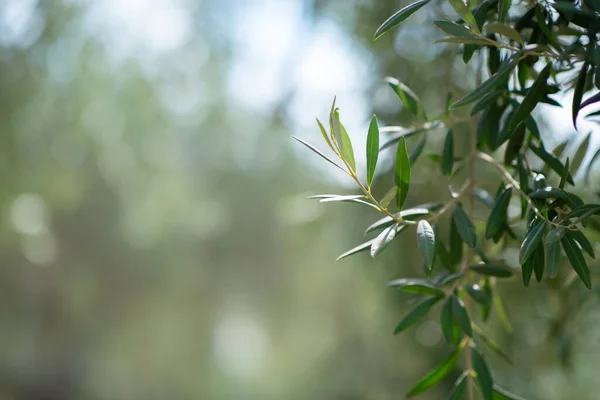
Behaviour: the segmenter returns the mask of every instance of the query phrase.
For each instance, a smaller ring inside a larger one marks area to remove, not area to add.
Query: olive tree
[[[453,350],[445,360],[409,390],[408,397],[425,392],[459,367],[462,371],[448,399],[519,399],[495,383],[491,367],[479,348],[484,345],[507,360],[509,356],[486,334],[485,325],[493,309],[503,321],[507,318],[497,287],[503,282],[518,279],[527,289],[532,279],[558,281],[571,284],[577,277],[586,289],[591,289],[593,280],[586,259],[595,255],[589,237],[590,230],[600,230],[594,216],[600,213],[600,205],[585,201],[575,193],[575,174],[578,185],[587,183],[590,169],[600,150],[583,163],[590,143],[589,133],[571,159],[560,160],[560,156],[568,142],[549,150],[532,113],[540,103],[562,106],[552,95],[573,91],[572,124],[577,129],[577,118],[585,108],[600,101],[600,48],[597,43],[600,26],[600,0],[542,2],[533,0],[522,4],[511,4],[511,0],[488,0],[475,4],[449,0],[458,18],[446,18],[432,22],[447,35],[436,42],[457,46],[465,64],[477,73],[477,83],[472,91],[455,96],[449,93],[445,109],[440,115],[430,116],[416,94],[404,83],[392,78],[385,79],[413,118],[410,126],[380,126],[375,114],[368,128],[366,144],[366,171],[357,171],[353,146],[333,100],[327,127],[317,119],[324,143],[335,154],[332,158],[302,139],[297,140],[347,175],[356,185],[358,194],[312,196],[322,202],[352,202],[373,208],[383,215],[365,230],[372,238],[344,253],[338,260],[367,250],[374,258],[404,231],[415,232],[423,263],[423,276],[393,280],[388,284],[412,295],[411,309],[396,326],[395,334],[402,332],[429,313],[438,312],[444,338]],[[457,188],[450,186],[451,200],[404,207],[411,182],[411,166],[422,156],[428,136],[445,134],[439,153],[427,155],[439,165],[441,175],[460,182]],[[377,197],[372,191],[380,150],[396,148],[392,185],[385,195]],[[375,41],[431,1],[420,0],[399,10],[385,21],[374,34]],[[489,164],[497,173],[493,191],[488,191],[479,176],[479,164]],[[500,256],[505,248],[518,248],[518,268],[510,267]],[[449,218],[449,232],[441,232],[438,223],[442,217]],[[509,213],[510,202],[520,204],[520,213]],[[599,117],[600,112],[591,112],[585,118]],[[458,134],[465,147],[454,144]],[[588,91],[595,92],[583,100]]]

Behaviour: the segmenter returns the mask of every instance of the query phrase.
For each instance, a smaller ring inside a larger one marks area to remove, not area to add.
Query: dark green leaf
[[[419,320],[425,315],[427,314],[431,307],[437,303],[442,297],[434,297],[426,300],[422,302],[413,309],[407,313],[395,328],[394,334],[397,334],[403,331]]]
[[[510,130],[514,129],[518,124],[526,119],[531,113],[539,101],[545,96],[546,88],[546,82],[550,74],[552,66],[552,63],[548,63],[544,69],[540,73],[528,91],[526,96],[517,109],[510,121],[509,126]]]
[[[453,273],[445,275],[439,280],[438,284],[441,285],[448,285],[455,282],[456,281],[464,276],[464,272],[455,272],[457,273]]]
[[[459,400],[463,399],[463,394],[465,393],[467,382],[466,378],[468,374],[467,372],[463,372],[465,373],[461,374],[455,383],[453,388],[446,400]]]
[[[452,311],[455,319],[457,323],[460,327],[462,331],[470,337],[474,336],[473,335],[472,328],[470,319],[463,302],[458,296],[454,295],[452,297]]]
[[[308,148],[330,163],[346,173],[348,172],[329,158],[320,151],[313,146],[307,142],[297,137],[293,136],[294,139],[301,143]]]
[[[565,166],[559,185],[559,189],[564,189],[565,185],[566,185],[567,177],[569,171],[569,167],[570,161],[568,157],[567,157],[565,162]]]
[[[525,138],[525,123],[521,122],[515,128],[509,140],[505,150],[504,160],[504,164],[507,166],[511,164],[513,160],[517,157],[522,146]]]
[[[513,57],[505,62],[504,62],[496,74],[493,75],[477,88],[470,93],[453,104],[452,103],[451,109],[453,109],[475,102],[494,90],[506,83],[512,72],[518,63],[519,57]]]
[[[588,253],[590,257],[595,258],[595,254],[592,245],[583,232],[579,230],[565,230],[565,234],[578,242],[582,249]]]
[[[475,332],[489,348],[506,361],[512,366],[513,362],[510,356],[504,351],[500,347],[496,342],[486,335],[484,331],[475,325],[474,330]]]
[[[464,287],[472,298],[477,302],[483,305],[489,304],[490,299],[489,298],[485,292],[482,287],[481,287],[477,284],[466,284],[468,285],[464,285]]]
[[[420,250],[425,264],[426,272],[432,270],[434,260],[435,252],[435,236],[434,231],[430,224],[425,220],[420,220],[417,227],[417,236],[418,246]]]
[[[411,167],[416,162],[420,155],[421,155],[426,143],[428,135],[423,135],[417,144],[411,152],[409,156],[409,160]]]
[[[562,163],[555,157],[549,153],[542,147],[530,145],[530,149],[552,169],[560,175],[561,177],[564,172],[564,167]],[[570,173],[567,176],[567,180],[570,184],[574,185],[573,179]]]
[[[349,256],[365,251],[371,248],[372,243],[376,240],[372,239],[353,248],[344,253],[337,258],[336,261],[338,261]]]
[[[367,168],[367,184],[369,188],[372,183],[373,178],[377,164],[379,151],[379,130],[376,117],[377,116],[373,115],[370,124],[368,131],[367,140],[366,154]]]
[[[403,8],[395,13],[384,22],[376,31],[374,35],[374,40],[376,40],[388,31],[402,22],[422,7],[426,5],[430,0],[420,0]]]
[[[493,291],[490,278],[486,277],[484,280],[483,285],[483,289],[489,299],[493,300]],[[486,323],[491,313],[491,306],[492,306],[491,302],[488,302],[488,304],[482,305],[481,309],[482,315],[482,320]]]
[[[485,360],[479,352],[476,347],[473,346],[471,356],[472,354],[472,359],[473,369],[477,375],[477,380],[479,384],[484,400],[493,400],[493,378]]]
[[[387,77],[386,81],[398,96],[405,108],[407,108],[412,114],[424,117],[424,112],[421,107],[419,98],[414,93],[410,88],[403,83],[396,79],[391,77]]]
[[[566,234],[561,240],[562,245],[566,255],[573,268],[587,288],[591,290],[591,282],[589,270],[587,264],[581,251],[574,240]]]
[[[407,398],[424,392],[445,378],[453,369],[461,354],[463,349],[462,347],[458,347],[451,355],[412,388],[406,395]]]
[[[522,266],[527,259],[541,242],[544,233],[546,229],[546,221],[538,218],[531,226],[526,234],[520,249],[519,256],[519,262]]]
[[[564,235],[565,230],[562,226],[557,228],[551,229],[546,236],[545,240],[547,244],[550,244],[555,242],[559,242],[560,240]]]
[[[524,400],[524,399],[505,390],[496,385],[494,385],[493,389],[494,391],[492,399],[495,400]]]
[[[503,190],[497,198],[491,211],[487,222],[485,234],[486,240],[491,238],[503,229],[506,224],[507,220],[507,211],[512,193],[512,188],[510,187]]]
[[[469,38],[474,38],[478,39],[478,37],[467,28],[465,26],[455,23],[451,21],[447,21],[443,20],[444,21],[434,21],[434,24],[439,28],[445,32],[453,36]]]
[[[446,136],[443,149],[441,163],[442,174],[445,176],[449,176],[452,174],[454,158],[454,141],[452,129],[449,129]]]
[[[569,219],[574,218],[578,218],[572,223],[576,224],[586,219],[589,215],[600,214],[600,204],[584,204],[572,209],[572,211],[565,217]]]
[[[398,188],[396,197],[398,210],[401,210],[408,193],[410,182],[410,163],[408,157],[405,138],[403,137],[400,141],[398,148],[396,159],[395,174],[395,183]]]
[[[491,208],[493,207],[495,201],[493,197],[485,190],[478,187],[475,187],[473,190],[475,197],[483,203],[486,207]]]
[[[471,116],[473,116],[479,112],[490,107],[492,104],[496,103],[498,99],[504,92],[504,90],[495,90],[486,95],[477,103],[476,103],[471,112]]]
[[[440,296],[444,296],[445,294],[443,291],[434,285],[424,280],[418,279],[399,279],[388,282],[388,286],[395,287],[400,289],[405,292],[425,295]]]
[[[534,251],[534,253],[531,257],[535,257],[535,261],[533,264],[533,268],[536,278],[537,282],[541,282],[544,273],[545,267],[545,254],[543,242],[538,245]]]
[[[460,236],[456,222],[452,218],[450,229],[450,260],[453,265],[457,264],[461,261],[463,252],[463,242]]]
[[[507,278],[512,276],[512,272],[508,269],[504,267],[498,265],[492,264],[478,264],[469,266],[469,269],[478,273],[484,275],[502,278]]]
[[[412,128],[405,128],[397,126],[389,126],[380,128],[380,134],[391,134],[386,142],[380,147],[380,151],[390,147],[399,142],[402,137],[408,138],[414,136],[427,130],[423,128],[418,129]],[[431,130],[436,126],[432,126]]]
[[[453,345],[457,345],[459,343],[461,336],[461,331],[454,318],[452,311],[452,300],[448,299],[445,303],[441,313],[441,325],[443,334],[447,342]]]
[[[558,240],[551,242],[547,242],[546,251],[546,268],[549,278],[554,278],[558,275],[560,263],[560,244]]]
[[[475,248],[476,244],[477,235],[473,224],[468,216],[465,212],[460,203],[455,207],[453,214],[453,220],[460,235],[463,241],[471,248]]]
[[[582,109],[589,105],[593,104],[600,101],[600,93],[596,93],[595,95],[591,96],[588,98],[582,103],[581,104],[580,109]]]
[[[581,103],[584,91],[589,65],[586,61],[580,71],[574,90],[572,105],[572,110],[573,124],[576,130],[577,126],[576,120],[581,107]],[[554,7],[557,4],[553,4]]]
[[[511,4],[511,0],[499,0],[498,3],[498,17],[500,21],[505,21]]]

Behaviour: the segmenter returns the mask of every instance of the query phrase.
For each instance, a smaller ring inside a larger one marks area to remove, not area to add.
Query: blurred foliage
[[[424,48],[437,34],[432,26],[422,24],[436,8],[408,21],[399,33],[372,44],[371,35],[383,18],[399,7],[393,1],[292,1],[8,0],[0,3],[0,165],[3,224],[0,231],[2,323],[0,338],[0,399],[145,399],[160,398],[251,399],[392,399],[405,392],[416,379],[446,356],[438,323],[427,320],[401,338],[392,336],[396,316],[405,313],[405,295],[379,289],[389,279],[420,269],[416,242],[394,243],[376,264],[359,259],[332,264],[336,256],[361,236],[354,233],[377,213],[356,211],[352,203],[327,212],[297,194],[343,184],[291,143],[291,134],[315,135],[310,115],[326,115],[333,94],[354,121],[348,128],[355,141],[374,108],[386,123],[402,124],[407,118],[379,77],[391,74],[408,83],[432,109],[444,107],[436,87],[452,87],[465,78],[452,69],[452,47]],[[522,293],[518,284],[504,289],[518,341],[507,335],[495,338],[515,356],[518,368],[496,370],[504,385],[546,399],[572,397],[584,399],[596,386],[593,367],[598,332],[593,303],[573,292],[566,303],[556,295],[537,296],[538,288]],[[418,166],[420,179],[407,201],[416,205],[439,191],[434,164]],[[571,314],[572,306],[585,301],[588,305]],[[438,398],[448,388],[440,388],[428,398]]]

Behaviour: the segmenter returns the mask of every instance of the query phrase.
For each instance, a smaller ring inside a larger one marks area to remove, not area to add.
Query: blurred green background
[[[320,145],[315,116],[325,120],[334,95],[357,149],[364,148],[367,123],[373,111],[388,125],[408,121],[395,95],[382,82],[388,74],[407,82],[433,113],[442,109],[448,90],[464,91],[476,75],[455,60],[452,47],[430,44],[441,36],[429,22],[448,8],[432,4],[413,16],[401,29],[373,44],[370,37],[378,25],[403,4],[394,0],[1,0],[0,5],[0,157],[2,221],[0,233],[0,399],[306,399],[373,400],[400,399],[415,381],[447,354],[436,319],[427,319],[397,338],[391,332],[406,308],[407,297],[385,288],[387,279],[420,274],[421,269],[412,234],[397,242],[376,262],[364,254],[334,264],[337,255],[363,241],[362,230],[379,215],[352,204],[319,204],[304,198],[316,193],[353,193],[349,182],[292,139],[292,134]],[[571,312],[584,298],[577,292],[562,302],[561,293],[538,285],[525,292],[515,283],[502,286],[514,326],[514,335],[493,334],[514,357],[518,365],[513,368],[491,353],[498,383],[532,399],[599,399],[597,373],[600,333],[596,299]],[[417,163],[408,203],[417,204],[449,196],[435,165],[425,158]],[[422,399],[440,399],[449,386],[436,388]],[[392,180],[383,172],[376,190],[384,193]],[[427,152],[437,152],[441,141],[432,139]],[[491,330],[501,332],[497,319],[491,319]]]

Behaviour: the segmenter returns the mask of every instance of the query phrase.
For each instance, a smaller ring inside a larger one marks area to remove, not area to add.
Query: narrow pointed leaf
[[[505,62],[500,68],[497,73],[493,75],[477,88],[470,93],[453,104],[452,103],[451,109],[453,109],[469,104],[478,100],[499,87],[505,84],[519,61],[519,57],[513,57],[513,58]]]
[[[489,34],[499,34],[508,38],[522,45],[524,44],[522,36],[515,29],[508,25],[498,22],[491,22],[485,26],[485,32]]]
[[[545,267],[545,256],[544,245],[542,241],[536,248],[533,255],[529,257],[535,257],[533,264],[533,269],[537,282],[541,282],[544,273]]]
[[[464,286],[464,287],[469,294],[476,302],[481,304],[484,305],[489,304],[490,299],[489,298],[485,292],[482,287],[477,284],[469,284]]]
[[[600,154],[600,149],[598,149],[594,154],[588,163],[586,167],[584,177],[584,181],[587,185],[589,182],[589,177],[591,170],[592,167],[594,163]]]
[[[513,365],[513,362],[510,356],[492,339],[481,329],[475,325],[474,328],[475,333],[479,336],[486,345],[499,356],[509,363],[509,364]]]
[[[589,270],[587,264],[583,255],[581,251],[573,239],[567,235],[566,235],[561,239],[561,243],[569,261],[577,274],[588,289],[591,289],[591,280]]]
[[[457,264],[461,261],[463,252],[463,242],[458,229],[457,225],[453,217],[451,221],[450,232],[450,260],[453,265]]]
[[[571,165],[571,172],[572,170],[575,175],[580,167],[589,147],[591,136],[590,132],[584,139],[579,146],[573,157]],[[567,167],[564,168],[567,169]]]
[[[560,228],[555,228],[549,231],[547,235],[545,240],[547,244],[551,244],[557,242],[559,242],[562,237],[564,236],[565,230],[563,227],[558,227]]]
[[[490,239],[503,229],[506,224],[507,220],[507,211],[512,193],[512,188],[508,188],[503,190],[496,200],[488,218],[485,234],[485,239]]]
[[[430,271],[433,267],[433,263],[435,254],[435,234],[433,229],[429,223],[425,220],[420,220],[417,227],[417,236],[418,246],[420,250],[426,267],[426,271]]]
[[[453,216],[453,220],[462,239],[470,248],[475,248],[477,236],[475,228],[472,222],[464,210],[460,202],[454,209]]]
[[[448,299],[445,303],[441,313],[441,325],[443,334],[447,342],[453,345],[457,345],[459,343],[461,336],[461,331],[454,318],[452,310],[452,299]]]
[[[316,119],[318,125],[321,133],[325,141],[331,149],[332,151],[336,152],[336,151],[333,146],[323,125],[322,124],[319,119]]]
[[[439,20],[441,21],[434,21],[434,24],[439,28],[445,32],[453,36],[471,38],[479,38],[474,33],[464,26],[451,21]]]
[[[422,318],[442,297],[434,297],[426,300],[417,305],[416,307],[407,313],[395,328],[394,334],[398,334],[406,329]]]
[[[397,187],[393,186],[383,197],[380,201],[379,203],[380,203],[382,207],[387,208],[390,202],[396,197],[397,193]]]
[[[371,257],[375,257],[384,250],[395,237],[397,232],[397,225],[393,225],[383,230],[378,236],[377,236],[372,244],[370,253]]]
[[[472,358],[473,369],[477,375],[477,380],[483,396],[484,400],[493,400],[493,378],[490,370],[485,360],[477,348],[473,347],[471,352]]]
[[[514,129],[510,137],[505,150],[504,163],[506,166],[511,165],[512,161],[519,155],[519,152],[524,142],[525,136],[525,129],[526,127],[524,122],[520,122]]]
[[[423,135],[411,152],[409,156],[409,162],[411,166],[416,162],[420,155],[421,155],[426,143],[428,135]]]
[[[519,262],[522,266],[527,259],[541,242],[544,233],[546,229],[546,220],[538,219],[531,227],[526,234],[520,249],[519,256]]]
[[[591,243],[584,233],[579,230],[565,230],[565,234],[573,239],[578,242],[581,247],[584,251],[590,255],[590,257],[595,258],[595,253],[593,247]]]
[[[372,244],[375,240],[376,239],[372,239],[357,246],[351,249],[339,256],[336,260],[336,262],[340,260],[350,256],[370,249]]]
[[[441,163],[442,175],[446,176],[450,176],[452,174],[454,159],[454,138],[453,134],[452,129],[449,129],[446,136],[443,150]]]
[[[434,296],[444,296],[445,294],[441,289],[429,282],[424,280],[416,279],[398,279],[392,281],[388,283],[388,286],[398,288],[405,292],[412,293]]]
[[[565,217],[570,219],[575,218],[574,224],[581,222],[591,215],[598,214],[600,213],[600,204],[586,204],[575,208]]]
[[[565,186],[567,181],[567,177],[569,170],[570,161],[568,157],[567,157],[565,162],[565,166],[563,174],[562,174],[560,182],[558,187],[560,188],[558,189],[564,189]]]
[[[559,240],[553,242],[547,243],[546,250],[546,268],[549,278],[554,278],[558,275],[560,263],[560,244]]]
[[[483,275],[496,277],[501,278],[507,278],[512,276],[512,272],[507,268],[498,265],[492,264],[478,264],[476,265],[469,266],[469,269],[473,271]]]
[[[344,126],[343,126],[340,121],[339,125],[341,138],[341,151],[343,159],[346,161],[352,170],[352,171],[356,171],[355,159],[352,144],[350,138]],[[339,120],[339,113],[336,111],[335,117]]]
[[[588,98],[582,103],[581,104],[580,109],[582,109],[589,105],[593,104],[600,101],[600,93],[596,93],[595,95],[591,96]],[[598,74],[595,75],[598,76]]]
[[[330,163],[346,173],[348,172],[343,168],[337,164],[324,154],[313,146],[307,142],[297,137],[293,136],[293,138],[311,150]]]
[[[367,166],[367,184],[370,188],[374,176],[377,164],[379,151],[379,130],[376,117],[377,116],[373,115],[370,124],[368,131],[367,140],[366,154]]]
[[[395,170],[395,181],[397,188],[397,195],[396,197],[398,210],[401,210],[408,193],[410,182],[410,163],[408,157],[405,138],[403,137],[400,141],[397,152]]]
[[[394,27],[398,25],[405,20],[422,7],[426,5],[430,0],[420,0],[403,8],[395,13],[384,22],[376,31],[374,35],[374,40],[376,40],[386,33],[388,31]]]
[[[452,297],[452,311],[455,319],[457,323],[460,327],[462,331],[470,337],[474,336],[473,335],[472,328],[470,319],[463,302],[458,296],[454,295]]]
[[[462,400],[464,394],[466,390],[467,381],[466,377],[468,376],[467,372],[464,372],[464,373],[460,375],[456,382],[452,390],[446,399],[447,400]]]
[[[561,177],[564,172],[564,167],[562,163],[558,159],[541,147],[530,145],[530,148],[534,154],[535,154],[541,159],[553,170]],[[567,176],[567,180],[571,185],[575,185],[573,179],[569,172]]]
[[[462,347],[458,347],[455,351],[438,366],[414,386],[406,395],[406,397],[411,397],[424,392],[441,381],[443,379],[452,371],[460,356],[463,349]]]
[[[496,385],[494,385],[493,390],[493,400],[526,400],[521,397],[509,392],[504,389],[503,389]]]
[[[398,96],[405,108],[407,108],[413,115],[424,116],[424,113],[421,107],[419,98],[416,95],[410,88],[403,83],[396,79],[388,76],[385,80]]]
[[[586,61],[581,69],[576,82],[574,90],[572,105],[572,113],[573,125],[577,130],[577,117],[579,112],[581,108],[581,103],[585,86],[586,80],[589,65]]]
[[[546,92],[546,83],[550,75],[552,67],[552,63],[548,63],[538,76],[528,91],[526,96],[517,109],[510,121],[509,128],[511,130],[515,128],[518,124],[526,119],[531,113],[535,107],[543,98]]]

